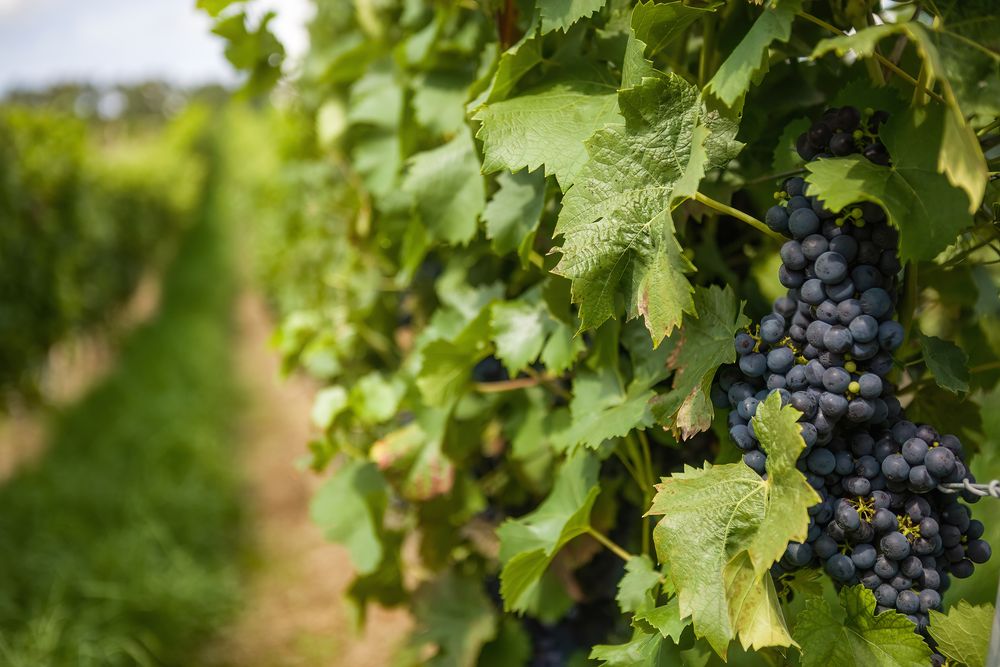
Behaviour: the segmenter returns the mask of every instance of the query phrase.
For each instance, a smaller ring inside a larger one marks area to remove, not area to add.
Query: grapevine
[[[993,610],[962,578],[993,588],[992,521],[972,519],[976,473],[989,478],[997,381],[995,329],[996,159],[995,36],[976,22],[992,14],[988,3],[752,2],[641,2],[351,3],[318,2],[311,44],[284,118],[300,141],[288,141],[283,174],[260,204],[264,277],[281,322],[275,337],[287,367],[319,378],[309,467],[324,479],[312,515],[326,534],[347,547],[358,574],[348,596],[361,615],[370,603],[405,606],[416,618],[409,665],[699,665],[736,656],[750,664],[915,666],[985,655],[985,643],[954,639]],[[242,17],[238,3],[204,3],[226,26]],[[262,83],[246,66],[251,92]]]

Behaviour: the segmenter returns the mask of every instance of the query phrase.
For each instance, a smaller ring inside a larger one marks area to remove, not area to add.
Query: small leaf
[[[774,0],[763,12],[737,46],[722,64],[705,88],[705,92],[714,96],[724,103],[726,107],[742,106],[742,100],[752,83],[761,80],[768,69],[769,49],[774,42],[787,42],[791,34],[791,27],[796,12],[801,10],[802,0]]]
[[[713,286],[706,288],[697,288],[694,299],[698,317],[686,316],[682,326],[665,344],[670,350],[666,365],[674,372],[671,392],[655,398],[652,411],[659,422],[666,425],[679,437],[685,439],[710,427],[714,411],[709,395],[712,381],[719,366],[733,362],[737,356],[732,342],[735,333],[749,324],[749,320],[742,312],[731,287],[722,288]]]
[[[491,308],[483,308],[481,312],[464,326],[457,335],[431,341],[423,348],[421,369],[415,382],[427,404],[434,406],[445,406],[454,402],[469,386],[472,370],[477,363],[492,353],[490,318]]]
[[[700,19],[715,11],[722,3],[713,2],[701,7],[697,7],[685,4],[682,0],[675,0],[667,2],[639,2],[632,11],[630,31],[623,68],[622,88],[632,87],[640,84],[644,76],[654,76],[653,65],[647,58],[652,58],[684,35],[687,28]]]
[[[525,611],[530,605],[533,592],[557,552],[570,540],[586,532],[589,527],[589,514],[599,492],[597,484],[598,461],[589,453],[582,452],[569,459],[561,466],[550,494],[533,512],[517,519],[508,519],[496,530],[500,540],[500,559],[503,564],[501,575],[501,591],[506,611]]]
[[[492,306],[491,325],[497,356],[504,364],[512,377],[537,359],[543,348],[551,322],[544,304],[537,292],[534,298],[529,297],[506,302],[498,302]]]
[[[486,595],[479,579],[466,579],[452,573],[448,573],[432,582],[423,584],[414,596],[414,614],[417,624],[413,640],[419,644],[433,644],[438,650],[430,659],[423,663],[431,667],[475,667],[481,650],[485,644],[497,636],[497,617],[492,604]]]
[[[503,172],[497,178],[499,188],[487,205],[482,217],[486,227],[486,236],[491,240],[494,251],[499,255],[504,255],[517,250],[523,267],[528,265],[527,257],[535,237],[544,204],[545,186],[544,174],[540,171],[530,172],[523,170],[514,174]]]
[[[951,342],[932,336],[920,335],[920,343],[924,359],[939,386],[954,393],[969,391],[969,384],[968,357],[963,350]]]
[[[678,597],[674,596],[664,605],[651,609],[636,611],[634,618],[634,624],[642,628],[648,625],[649,629],[658,631],[663,639],[669,638],[675,643],[679,643],[684,630],[690,623],[690,619],[684,621],[681,617]]]
[[[408,172],[403,180],[402,189],[415,199],[417,212],[423,223],[436,238],[451,244],[464,244],[471,240],[476,232],[478,218],[485,208],[485,188],[473,140],[468,130],[463,128],[452,140],[436,148],[416,154],[410,159]]]
[[[573,385],[573,397],[570,404],[572,419],[570,427],[560,438],[566,448],[572,448],[580,444],[595,450],[607,439],[626,436],[634,428],[647,428],[654,422],[648,404],[655,395],[649,382],[635,381],[625,390],[616,372],[609,367],[603,367],[597,372],[581,372],[576,375]]]
[[[903,615],[892,610],[874,615],[876,604],[874,594],[861,585],[842,588],[840,592],[840,609],[835,613],[822,597],[808,598],[804,610],[799,613],[794,633],[795,638],[802,648],[802,667],[925,667],[930,663],[931,650],[916,632],[914,624]]]
[[[557,30],[565,31],[578,20],[588,17],[603,7],[607,0],[537,0],[537,5],[541,14],[541,30],[542,34]]]
[[[398,378],[386,379],[379,373],[374,371],[359,378],[351,389],[350,396],[350,405],[357,418],[363,423],[372,425],[382,423],[392,418],[396,414],[397,408],[405,390],[403,384]]]
[[[313,403],[311,415],[312,423],[321,430],[328,430],[336,418],[348,406],[348,393],[342,386],[334,385],[318,392]]]
[[[969,667],[986,667],[989,644],[995,612],[993,605],[987,604],[974,606],[962,600],[950,607],[947,614],[933,610],[929,612],[930,618],[929,633],[937,643],[937,650],[947,657]]]
[[[618,645],[597,645],[593,647],[589,656],[591,660],[601,661],[601,667],[669,667],[677,664],[667,652],[670,648],[658,633],[649,633],[637,630],[629,642]]]
[[[388,499],[388,487],[382,475],[374,464],[362,461],[349,461],[337,469],[334,474],[318,491],[311,502],[310,511],[311,518],[320,528],[327,539],[342,544],[348,549],[352,563],[359,574],[364,575],[374,572],[382,559],[383,551],[380,537],[382,518]]]
[[[655,568],[649,557],[643,555],[630,557],[625,566],[625,573],[619,582],[616,599],[622,612],[633,612],[651,608],[655,605],[654,590],[659,585],[660,574]]]

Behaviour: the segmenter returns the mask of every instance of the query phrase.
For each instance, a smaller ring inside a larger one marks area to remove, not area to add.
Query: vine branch
[[[588,525],[586,532],[588,534],[623,560],[627,562],[633,555],[602,533],[596,530],[592,527]]]
[[[699,202],[726,215],[733,217],[751,226],[773,239],[782,243],[786,241],[787,239],[769,228],[761,221],[739,210],[709,197],[700,192],[694,193],[694,199]]]

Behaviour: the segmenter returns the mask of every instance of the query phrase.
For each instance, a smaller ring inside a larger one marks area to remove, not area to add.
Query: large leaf
[[[667,426],[678,436],[685,439],[710,427],[714,412],[709,394],[714,375],[720,365],[733,362],[736,356],[733,340],[735,333],[749,324],[749,320],[743,313],[730,286],[722,287],[697,288],[694,299],[697,316],[686,316],[682,327],[673,333],[667,344],[671,351],[667,359],[668,366],[674,373],[671,391],[655,399],[653,411],[658,421]]]
[[[760,81],[767,72],[770,46],[776,42],[787,42],[790,36],[795,13],[801,9],[802,0],[772,0],[738,45],[722,64],[706,86],[705,91],[722,101],[727,107],[742,106],[742,100],[752,83]]]
[[[573,300],[579,304],[583,328],[593,328],[615,315],[616,300],[624,296],[628,318],[642,314],[655,343],[680,324],[684,312],[693,313],[692,287],[683,274],[693,269],[675,237],[671,208],[674,203],[674,187],[690,169],[703,170],[706,164],[692,164],[693,153],[712,166],[726,163],[740,147],[732,140],[736,127],[715,115],[705,116],[698,91],[675,75],[644,79],[640,86],[620,91],[619,104],[626,122],[599,130],[587,141],[588,161],[565,197],[555,233],[563,235],[562,258],[554,271],[571,279]],[[696,126],[703,123],[711,133],[704,140],[704,151],[694,150],[693,141]]]
[[[563,190],[568,188],[587,159],[584,141],[605,124],[620,122],[615,85],[581,76],[554,80],[510,98],[482,106],[473,117],[482,123],[476,137],[484,143],[483,171],[487,173],[504,169],[514,172],[526,168],[531,172],[543,166],[546,174],[555,175]]]
[[[430,667],[476,667],[481,648],[497,635],[497,619],[493,606],[478,579],[465,579],[455,574],[449,573],[432,582],[425,584],[417,591],[414,601],[414,614],[417,624],[413,640],[419,644],[431,644],[437,647],[436,653],[424,663]]]
[[[566,461],[559,470],[552,491],[536,510],[518,519],[508,519],[496,530],[500,540],[500,559],[503,564],[501,575],[501,591],[506,611],[525,611],[530,605],[539,581],[557,552],[568,542],[588,530],[590,511],[598,495],[597,476],[599,463],[590,453],[581,452]]]
[[[348,549],[352,563],[359,574],[366,575],[375,571],[382,559],[383,553],[381,536],[382,519],[388,500],[388,487],[382,475],[373,463],[362,461],[348,461],[338,468],[333,475],[318,491],[311,502],[310,511],[311,518],[322,530],[326,538],[344,545]]]
[[[767,477],[766,481],[742,463],[692,468],[663,479],[648,515],[663,515],[653,534],[660,560],[666,564],[678,594],[681,617],[691,616],[697,634],[706,638],[719,654],[725,656],[730,640],[738,636],[743,646],[790,645],[792,641],[786,630],[768,568],[781,556],[790,541],[804,541],[809,523],[808,508],[820,500],[795,464],[804,446],[797,423],[800,414],[791,407],[781,407],[780,396],[775,392],[760,405],[752,423],[767,455]]]
[[[891,224],[900,229],[900,257],[904,260],[924,260],[931,259],[953,242],[957,234],[972,223],[971,216],[964,212],[966,197],[932,168],[910,167],[897,164],[891,167],[878,166],[860,156],[817,160],[807,163],[807,181],[810,185],[810,193],[820,198],[829,209],[838,210],[859,201],[871,201],[884,208]]]
[[[938,131],[920,137],[914,148],[931,148],[935,151],[937,171],[946,174],[950,183],[966,192],[969,199],[964,203],[970,214],[975,212],[982,201],[988,177],[987,164],[974,132],[967,123],[946,74],[942,59],[926,28],[917,21],[867,27],[852,35],[823,39],[815,48],[811,57],[817,58],[833,50],[842,55],[850,49],[867,58],[872,55],[879,41],[887,36],[904,35],[915,47],[922,60],[928,87],[933,87],[935,81],[940,81],[946,106],[941,112],[941,125]],[[895,152],[890,151],[895,159],[899,159]]]
[[[930,617],[929,633],[937,643],[937,650],[947,657],[968,667],[986,667],[989,644],[995,612],[993,605],[987,604],[974,606],[962,600],[950,608],[946,614],[933,610],[929,611]]]
[[[410,159],[408,171],[401,187],[415,199],[417,212],[421,220],[434,237],[452,244],[462,244],[468,242],[475,235],[479,216],[485,208],[486,192],[473,140],[469,131],[463,127],[452,140],[436,148],[417,154]]]
[[[930,662],[931,650],[915,630],[914,624],[903,615],[893,611],[874,615],[876,603],[874,593],[860,585],[840,589],[840,609],[836,614],[822,597],[814,597],[807,600],[805,608],[798,615],[793,635],[801,648],[801,667],[926,667]]]

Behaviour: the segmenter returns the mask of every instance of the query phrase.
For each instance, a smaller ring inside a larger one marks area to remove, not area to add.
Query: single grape
[[[910,552],[910,544],[904,535],[897,531],[888,534],[881,538],[880,543],[882,553],[892,560],[899,561],[907,557]]]
[[[880,319],[890,312],[892,306],[892,302],[888,293],[883,289],[879,287],[874,287],[862,292],[860,299],[863,312],[877,319]]]
[[[750,377],[759,377],[763,376],[767,368],[767,364],[765,356],[760,353],[752,352],[741,357],[739,361],[739,367],[743,373]]]
[[[852,134],[848,132],[839,132],[834,134],[830,141],[830,150],[834,155],[839,157],[848,155],[855,152],[855,146]]]
[[[924,459],[929,449],[927,443],[917,437],[908,439],[903,445],[901,452],[905,460],[912,466],[920,465],[924,463]]]
[[[971,576],[974,570],[974,566],[972,562],[966,558],[950,565],[949,570],[951,575],[961,579]]]
[[[938,480],[928,472],[926,466],[921,465],[911,467],[909,474],[909,485],[912,490],[917,493],[927,493],[935,489],[938,484]]]
[[[857,290],[863,293],[869,289],[882,286],[882,275],[875,267],[867,264],[861,264],[854,267],[851,272],[851,278]]]
[[[840,394],[846,392],[851,380],[850,374],[842,368],[836,367],[832,367],[824,370],[822,376],[822,384],[827,391]]]
[[[849,581],[854,577],[856,570],[854,564],[850,558],[844,554],[836,553],[826,561],[825,569],[832,578],[838,581],[845,582]]]
[[[933,609],[939,609],[941,602],[941,598],[939,593],[935,590],[926,588],[920,591],[918,595],[920,604],[919,607],[921,612],[926,613]]]
[[[830,327],[824,335],[823,339],[823,343],[827,350],[837,353],[844,353],[849,351],[853,342],[853,339],[848,329],[841,325],[837,324]]]
[[[900,571],[906,576],[912,579],[916,579],[923,575],[923,564],[917,556],[912,555],[900,562]]]
[[[873,570],[884,580],[890,580],[898,574],[898,564],[894,561],[888,558],[884,554],[880,554],[877,558]]]
[[[789,563],[797,567],[803,567],[807,565],[811,562],[813,555],[813,548],[808,544],[792,542],[786,548],[785,556]]]
[[[818,537],[813,544],[813,549],[815,553],[820,559],[825,560],[829,559],[834,554],[838,552],[838,546],[835,540],[825,534]]]
[[[785,191],[790,197],[802,195],[804,194],[803,189],[804,191],[805,182],[802,177],[791,177],[785,181],[784,186]]]
[[[980,539],[975,539],[968,542],[966,546],[966,555],[973,563],[980,564],[987,562],[991,556],[991,548],[988,543]]]
[[[845,258],[837,252],[831,251],[823,252],[815,261],[814,268],[817,277],[827,284],[834,284],[839,283],[847,277],[848,271],[848,264]]]
[[[767,355],[767,367],[772,373],[783,374],[790,370],[794,364],[795,360],[793,351],[789,348],[785,347],[778,347],[769,351]]]
[[[730,428],[730,435],[734,443],[740,450],[751,450],[756,446],[756,442],[750,435],[749,429],[744,425],[738,425]]]
[[[817,448],[810,453],[807,459],[807,465],[809,470],[815,474],[824,476],[830,474],[834,471],[836,463],[835,455],[827,449],[823,448]]]
[[[752,450],[745,453],[742,458],[744,463],[753,470],[759,474],[764,474],[766,471],[766,455],[759,450]]]
[[[848,420],[855,423],[865,422],[871,420],[875,412],[873,403],[867,399],[861,398],[855,398],[848,403]]]
[[[881,467],[879,463],[873,456],[866,455],[856,459],[854,470],[856,474],[870,480],[881,474]]]
[[[874,529],[880,533],[892,532],[898,528],[898,520],[896,516],[892,511],[883,508],[876,511],[871,523]]]
[[[854,549],[851,555],[851,559],[859,570],[867,570],[873,567],[877,559],[877,550],[870,544],[858,544]]]
[[[899,593],[896,602],[896,608],[901,612],[907,614],[912,614],[919,611],[920,605],[919,597],[912,590],[904,590]]]
[[[830,392],[823,392],[820,397],[819,402],[819,406],[824,415],[833,419],[838,419],[846,413],[848,408],[848,401],[841,395]]]
[[[866,478],[858,476],[853,476],[843,480],[844,490],[853,495],[860,496],[866,496],[871,490],[871,482]]]
[[[794,209],[789,216],[788,221],[788,228],[795,239],[803,239],[808,236],[817,232],[820,228],[820,223],[819,218],[813,210],[806,199],[802,198],[807,208],[803,207]],[[792,208],[791,201],[790,208]]]
[[[864,373],[858,378],[859,390],[860,395],[864,398],[872,399],[877,397],[882,393],[883,387],[882,379],[877,375],[870,373]]]
[[[924,462],[929,472],[937,477],[942,478],[949,476],[955,469],[956,460],[953,452],[947,448],[942,446],[938,446],[931,449],[925,456]]]
[[[896,604],[897,596],[900,594],[890,584],[881,584],[874,592],[876,600],[878,604],[888,608],[893,608]]]
[[[836,521],[847,531],[853,531],[858,529],[861,524],[861,520],[856,509],[846,502],[842,501],[837,506],[835,512]]]
[[[743,355],[747,354],[752,351],[756,343],[752,336],[745,332],[740,332],[735,335],[734,341],[735,347],[738,354]]]
[[[878,331],[878,338],[880,346],[887,351],[895,351],[902,343],[905,333],[901,324],[896,321],[891,320],[880,323]]]

